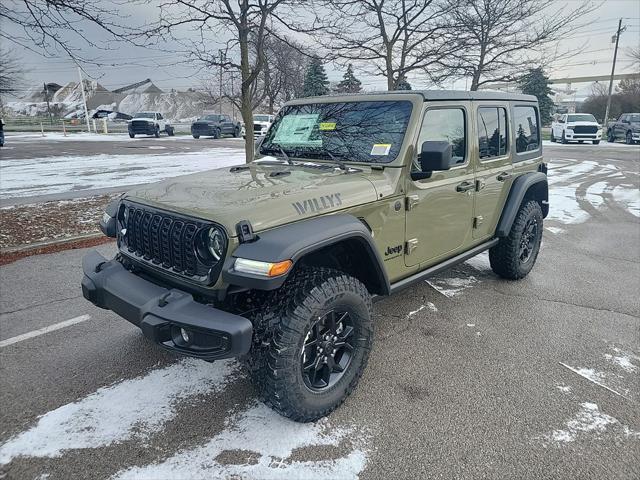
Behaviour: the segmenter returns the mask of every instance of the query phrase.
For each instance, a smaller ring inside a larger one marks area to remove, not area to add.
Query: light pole
[[[219,50],[220,60],[220,68],[219,89],[219,113],[222,114],[222,107],[223,87],[223,82],[222,84],[223,76],[223,62],[226,60],[224,51],[221,49]]]
[[[603,122],[603,128],[606,128],[610,109],[612,92],[613,82],[615,71],[618,47],[619,43],[620,35],[626,28],[622,28],[622,19],[620,19],[615,37],[615,46],[614,53],[613,62],[609,85],[607,101],[604,119]]]

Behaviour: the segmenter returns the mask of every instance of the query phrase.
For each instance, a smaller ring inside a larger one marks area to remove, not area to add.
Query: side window
[[[227,115],[223,115],[222,117],[221,115],[221,121],[225,122],[229,122],[230,121],[228,116]]]
[[[160,113],[157,114],[157,119],[160,120],[164,119],[163,118],[162,114]]]
[[[418,144],[418,150],[424,141],[448,141],[452,146],[452,150],[453,160],[455,164],[464,164],[466,155],[466,134],[465,113],[463,109],[457,108],[439,108],[428,110],[425,115],[420,132]]]
[[[480,159],[487,159],[506,155],[507,147],[506,109],[493,107],[480,107],[478,110],[478,116],[477,121],[478,125],[479,145],[479,153]]]
[[[536,150],[540,147],[540,134],[538,124],[537,109],[532,106],[516,106],[514,109],[514,125],[516,136],[516,152],[521,153]]]

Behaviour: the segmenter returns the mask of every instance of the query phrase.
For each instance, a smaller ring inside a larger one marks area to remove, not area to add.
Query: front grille
[[[579,125],[578,126],[574,126],[573,129],[574,133],[579,134],[593,134],[597,133],[597,126]]]
[[[196,254],[195,243],[199,235],[212,226],[211,222],[179,215],[124,201],[118,216],[120,224],[126,228],[125,235],[119,232],[122,252],[142,262],[199,282],[208,281],[213,267],[202,262]]]
[[[213,130],[213,128],[207,124],[192,124],[191,128],[193,132],[209,132]]]
[[[154,126],[150,123],[143,120],[133,120],[132,122],[131,120],[131,125],[130,129],[134,131],[135,132],[139,132],[143,133],[154,129]]]
[[[254,124],[254,131],[258,131],[257,132],[261,131],[263,127],[266,129],[266,125],[258,124]]]

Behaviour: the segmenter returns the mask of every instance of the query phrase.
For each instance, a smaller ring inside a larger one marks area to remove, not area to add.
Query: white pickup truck
[[[271,125],[275,119],[275,115],[267,114],[254,114],[253,118],[254,120],[254,138],[257,139],[261,137],[265,136],[268,129]],[[241,134],[244,139],[246,136],[246,131],[243,123]]]
[[[585,141],[590,141],[595,145],[600,143],[602,132],[602,128],[593,115],[584,113],[578,113],[574,114],[565,114],[560,116],[557,121],[552,122],[550,142],[560,141],[563,145],[571,141],[577,141],[582,144]]]
[[[128,121],[128,131],[130,138],[134,138],[136,134],[153,135],[157,138],[159,137],[161,132],[166,132],[168,136],[174,136],[174,129],[170,124],[163,116],[161,112],[139,112],[134,114],[132,119]]]

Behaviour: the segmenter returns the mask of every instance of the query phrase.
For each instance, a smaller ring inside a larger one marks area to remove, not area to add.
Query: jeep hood
[[[332,166],[317,164],[293,165],[254,162],[248,166],[229,167],[173,178],[128,192],[124,198],[161,209],[214,221],[224,226],[231,236],[235,236],[235,225],[242,220],[250,221],[255,232],[272,227],[374,201],[377,197],[376,189],[363,170],[352,170],[348,173]]]

